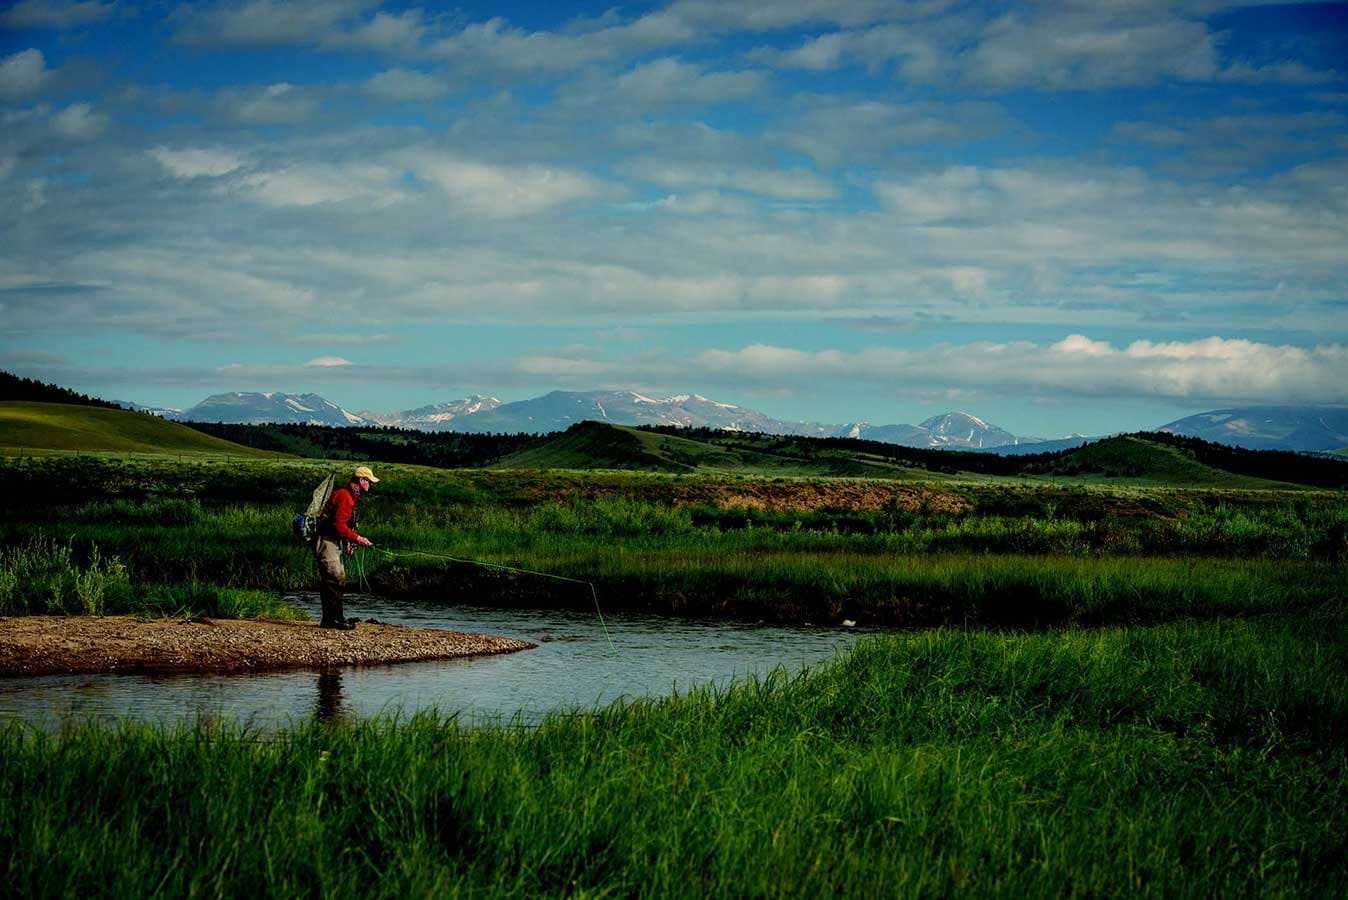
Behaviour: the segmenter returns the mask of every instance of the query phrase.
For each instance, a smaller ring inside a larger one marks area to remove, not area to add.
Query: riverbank
[[[342,666],[392,664],[514,652],[536,646],[521,640],[445,630],[365,623],[353,631],[322,630],[315,622],[262,619],[144,619],[126,616],[27,616],[0,618],[0,676],[126,672],[153,673],[226,673]]]

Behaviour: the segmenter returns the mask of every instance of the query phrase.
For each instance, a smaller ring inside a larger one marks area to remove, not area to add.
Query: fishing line
[[[611,652],[616,653],[616,650],[598,603],[596,590],[592,582],[544,572],[446,555],[417,550],[406,550],[392,551],[373,546],[369,548],[388,556],[409,555],[417,555],[504,571],[530,575],[573,583],[586,585],[590,591],[594,607]]]

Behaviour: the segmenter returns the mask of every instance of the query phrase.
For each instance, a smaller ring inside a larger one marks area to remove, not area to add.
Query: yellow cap
[[[366,478],[372,483],[377,483],[379,480],[368,466],[360,466],[355,468],[353,475],[356,478]]]

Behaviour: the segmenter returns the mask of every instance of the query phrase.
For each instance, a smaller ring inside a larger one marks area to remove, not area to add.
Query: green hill
[[[931,479],[931,474],[862,453],[820,449],[808,454],[767,452],[736,445],[728,432],[723,443],[711,440],[696,440],[663,432],[589,421],[576,424],[560,435],[506,457],[492,467],[497,468],[528,468],[613,469],[679,473],[698,471],[741,474],[912,478],[915,474]]]
[[[505,457],[493,467],[547,469],[614,469],[647,471],[809,476],[835,476],[934,480],[1036,476],[1070,479],[1074,481],[1155,486],[1256,489],[1292,487],[1287,482],[1238,473],[1201,462],[1187,449],[1133,435],[1111,438],[1067,451],[1022,457],[996,457],[989,454],[917,450],[842,439],[811,439],[696,430],[684,436],[665,429],[653,430],[585,421],[550,439]]]
[[[11,454],[21,451],[66,451],[180,454],[269,458],[283,458],[281,454],[246,447],[204,434],[180,424],[143,413],[61,403],[0,401],[0,453]]]
[[[1064,452],[1044,468],[1049,474],[1131,480],[1140,484],[1184,487],[1285,488],[1290,486],[1283,482],[1234,473],[1199,462],[1181,449],[1134,436],[1121,436],[1106,439]]]

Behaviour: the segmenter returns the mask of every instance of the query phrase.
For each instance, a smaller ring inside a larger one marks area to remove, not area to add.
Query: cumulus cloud
[[[668,103],[694,103],[707,104],[731,101],[748,97],[763,89],[767,81],[765,73],[756,71],[708,72],[700,66],[683,62],[674,57],[666,57],[640,65],[621,75],[615,80],[613,94],[618,99],[649,105]]]
[[[49,74],[46,68],[44,55],[39,49],[29,48],[14,54],[0,58],[0,99],[21,99],[31,96],[37,92]]]
[[[76,103],[66,107],[52,117],[52,126],[56,133],[64,137],[76,140],[88,140],[96,137],[104,131],[108,123],[108,117],[104,114],[95,111],[91,105],[86,103]]]
[[[116,8],[116,2],[99,2],[95,0],[21,0],[0,15],[0,27],[13,28],[49,28],[62,29],[85,25],[106,20],[112,16]]]
[[[1334,111],[1314,111],[1292,114],[1255,114],[1215,116],[1211,118],[1164,123],[1141,121],[1122,121],[1114,126],[1113,137],[1117,142],[1144,145],[1164,153],[1171,153],[1191,171],[1208,177],[1228,175],[1245,171],[1273,157],[1285,154],[1314,154],[1330,140],[1348,131],[1348,117]]]
[[[417,7],[395,15],[384,11],[377,12],[368,20],[324,36],[321,41],[323,46],[331,48],[354,48],[375,50],[390,54],[398,53],[405,54],[415,53],[427,34],[427,27],[423,11]]]
[[[448,89],[444,82],[432,76],[415,70],[402,68],[393,68],[377,74],[365,82],[364,88],[368,94],[379,99],[395,102],[426,100],[434,99],[447,93]]]
[[[1303,347],[1213,337],[1187,342],[1155,342],[1142,340],[1120,347],[1082,335],[1071,335],[1053,344],[983,342],[963,345],[938,345],[916,351],[876,347],[855,351],[798,349],[757,344],[733,351],[706,350],[690,359],[690,372],[763,384],[806,384],[822,379],[932,385],[977,389],[989,393],[1158,398],[1213,402],[1284,402],[1341,403],[1348,400],[1348,347],[1337,343]]]
[[[936,16],[903,25],[884,24],[826,32],[789,48],[759,47],[752,58],[783,68],[822,72],[855,65],[875,71],[892,64],[902,80],[919,83],[963,84],[987,91],[1006,91],[1022,88],[1079,90],[1148,85],[1166,80],[1309,84],[1331,81],[1337,73],[1312,70],[1299,62],[1285,61],[1260,65],[1244,60],[1223,58],[1222,37],[1200,18],[1214,7],[1190,3],[1188,8],[1149,3],[1109,4],[1069,4],[1035,8],[1032,4],[981,22],[967,13]]]
[[[309,119],[317,110],[320,103],[312,91],[285,82],[255,88],[232,88],[221,91],[216,100],[219,109],[237,121],[248,124],[282,124]]]
[[[187,43],[232,46],[273,46],[313,42],[372,5],[371,0],[248,0],[184,7],[178,11],[178,39]]]
[[[1020,128],[1002,107],[994,103],[971,101],[952,103],[921,102],[899,103],[860,98],[841,103],[837,96],[803,95],[794,99],[790,113],[769,135],[771,140],[829,166],[851,163],[884,164],[892,158],[895,148],[907,148],[932,144],[965,143],[984,139]]]
[[[302,365],[308,367],[320,367],[325,368],[349,366],[354,365],[351,361],[342,357],[334,356],[321,356],[309,360]]]
[[[747,166],[721,166],[667,161],[647,158],[625,163],[622,170],[628,175],[665,188],[684,189],[722,189],[768,196],[786,200],[821,201],[836,197],[837,191],[831,182],[808,170]]]
[[[357,162],[344,164],[306,163],[267,170],[250,172],[239,179],[239,186],[259,202],[276,207],[309,207],[321,204],[357,200],[365,201],[377,206],[386,206],[397,202],[407,195],[399,186],[401,171],[375,162]]]
[[[451,203],[471,213],[492,218],[509,218],[532,215],[566,203],[597,196],[604,190],[601,181],[579,170],[539,165],[517,166],[496,165],[428,149],[417,149],[394,156],[419,178],[437,187]]]
[[[238,153],[223,147],[187,148],[176,149],[161,145],[150,150],[149,154],[168,172],[178,178],[217,177],[228,174],[240,168],[244,163],[244,158]]]

